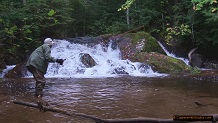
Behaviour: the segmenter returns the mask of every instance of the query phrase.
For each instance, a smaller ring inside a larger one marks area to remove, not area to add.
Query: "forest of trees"
[[[212,60],[218,60],[218,5],[217,0],[157,0],[159,1],[151,0],[0,0],[0,58],[5,60],[6,64],[11,62],[7,61],[13,58],[18,62],[26,60],[28,53],[38,47],[46,37],[58,39],[70,38],[80,36],[96,36],[106,34],[119,34],[138,27],[140,26],[144,26],[144,31],[148,32],[152,35],[167,42],[169,45],[176,43],[189,50],[195,47],[199,48],[198,52]]]

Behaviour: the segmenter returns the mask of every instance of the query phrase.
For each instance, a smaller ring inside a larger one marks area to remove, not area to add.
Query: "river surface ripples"
[[[194,77],[187,78],[179,77],[164,77],[152,78],[140,77],[120,76],[122,77],[98,78],[46,78],[46,86],[44,90],[44,95],[43,99],[49,102],[51,106],[70,112],[81,113],[104,119],[129,118],[147,117],[154,118],[173,118],[173,115],[193,115],[214,114],[218,114],[218,85],[217,78],[211,80],[197,79]],[[72,123],[76,122],[80,123],[90,123],[94,121],[87,119],[66,116],[62,114],[49,112],[42,113],[35,109],[14,104],[13,105],[13,100],[23,100],[27,102],[31,102],[33,98],[34,92],[35,82],[33,78],[24,78],[20,79],[0,79],[0,91],[1,101],[0,122],[13,121],[17,123],[30,122],[37,123],[41,122]],[[201,106],[194,104],[198,102],[207,106]],[[17,122],[16,118],[20,118],[21,120]]]

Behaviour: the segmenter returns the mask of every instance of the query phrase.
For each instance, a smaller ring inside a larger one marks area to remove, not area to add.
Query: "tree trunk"
[[[164,18],[163,11],[161,15],[162,15],[162,25],[163,31],[165,29],[164,20]]]
[[[126,13],[127,24],[128,30],[130,26],[129,17],[129,8],[127,8]]]
[[[194,31],[194,21],[195,11],[195,7],[196,7],[194,2],[193,1],[193,6],[194,12],[193,13],[192,20],[190,21],[192,21],[191,25],[192,31],[191,30],[192,38],[192,42],[196,41],[195,40]]]

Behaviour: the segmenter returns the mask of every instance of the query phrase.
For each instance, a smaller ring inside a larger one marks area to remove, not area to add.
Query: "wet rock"
[[[116,36],[112,38],[106,37],[105,40],[108,38],[109,41],[109,39],[116,40],[116,44],[119,48],[121,52],[122,56],[121,55],[122,59],[129,59],[130,61],[143,63],[145,64],[138,68],[145,72],[151,65],[152,70],[156,72],[173,74],[176,73],[190,73],[192,69],[190,66],[186,65],[183,61],[167,56],[161,47],[158,43],[157,40],[152,37],[152,36],[145,32],[138,32],[136,33],[130,33],[120,36]],[[121,73],[127,74],[125,70],[120,68],[114,70],[114,73],[118,73],[117,74]]]
[[[151,66],[152,70],[156,72],[163,73],[171,74],[180,73],[190,73],[191,71],[191,67],[187,65],[182,61],[178,59],[173,58],[159,53],[153,52],[149,53],[139,53],[134,56],[134,60],[132,61],[138,61],[142,63],[145,63]]]
[[[199,72],[201,73],[190,74],[182,77],[195,80],[203,81],[206,82],[206,81],[211,82],[217,82],[218,80],[218,70],[213,70],[215,69],[211,70],[203,70]]]
[[[121,67],[119,68],[114,69],[113,74],[127,74],[129,73],[125,71],[125,68]]]
[[[189,64],[193,67],[202,68],[203,66],[203,59],[201,55],[199,54],[193,54],[191,57],[190,63]]]
[[[136,49],[139,51],[143,51],[143,48],[145,43],[145,39],[140,40],[138,43],[137,41]]]
[[[97,44],[103,40],[101,37],[92,37],[87,36],[83,37],[78,37],[65,39],[72,43],[84,44],[88,44],[88,46],[93,46]]]
[[[157,40],[166,48],[168,52],[174,54],[178,57],[187,57],[188,52],[184,47],[183,48],[179,42],[181,41],[178,41],[175,39],[170,40],[169,42],[161,39]]]
[[[117,44],[117,40],[112,40],[111,48],[114,50],[116,50],[118,46]]]
[[[1,73],[3,69],[6,69],[6,65],[4,61],[0,61],[0,71]]]
[[[82,44],[93,43],[97,40],[96,39],[95,37],[90,37],[86,36],[88,37],[80,37],[72,38],[68,38],[67,40],[72,43],[77,43]]]
[[[217,69],[218,71],[218,63],[216,62],[205,62],[204,64],[204,68],[207,69]]]
[[[202,55],[201,54],[193,53],[198,48],[195,48],[193,49],[188,53],[189,63],[190,66],[199,68],[212,69],[218,69],[218,62],[214,61],[206,61],[202,60],[204,59]]]
[[[143,73],[147,71],[150,67],[148,64],[144,63],[142,64],[140,64],[139,69],[139,71]]]
[[[77,68],[76,73],[83,74],[85,71],[85,69],[81,69]]]
[[[21,62],[23,63],[18,64],[11,70],[6,74],[3,76],[6,78],[21,78],[26,76],[28,71],[25,65],[25,62]]]
[[[88,54],[87,53],[83,53],[79,55],[82,56],[80,58],[81,62],[88,68],[90,68],[96,65],[97,65],[97,64],[93,58]]]
[[[132,56],[133,57],[139,52],[156,52],[160,53],[165,54],[163,50],[159,44],[158,43],[156,39],[149,34],[145,32],[139,32],[135,33],[129,33],[125,35],[118,37],[117,38],[117,43],[119,48],[120,48],[122,56],[122,59],[127,59],[132,60]]]
[[[158,43],[157,40],[148,33],[143,31],[135,33],[128,33],[121,35],[116,36],[112,35],[102,35],[98,37],[102,40],[102,42],[106,47],[109,46],[104,44],[108,44],[111,40],[112,41],[112,45],[111,47],[112,49],[116,49],[118,45],[122,55],[122,59],[127,59],[132,60],[132,58],[136,53],[141,52],[156,52],[160,53],[165,54],[165,53],[161,47]]]

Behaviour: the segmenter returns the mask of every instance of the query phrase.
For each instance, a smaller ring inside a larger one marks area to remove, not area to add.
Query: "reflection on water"
[[[126,77],[108,78],[93,78],[89,79],[69,78],[52,78],[46,79],[47,83],[44,92],[44,99],[48,101],[52,106],[78,113],[82,113],[95,116],[103,119],[124,118],[146,117],[159,118],[172,118],[173,115],[183,114],[185,115],[218,114],[218,83],[215,81],[208,81],[185,78],[156,78],[134,77],[124,76]],[[34,89],[35,83],[33,78],[24,78],[23,79],[11,80],[1,80],[0,85],[0,93],[4,92],[11,97],[12,101],[14,98],[19,99],[32,98],[34,94]],[[77,120],[58,114],[54,114],[54,117],[64,117],[66,121],[72,122]],[[194,103],[196,101],[204,104],[208,104],[210,105],[200,107]],[[78,123],[82,119],[77,119]]]

